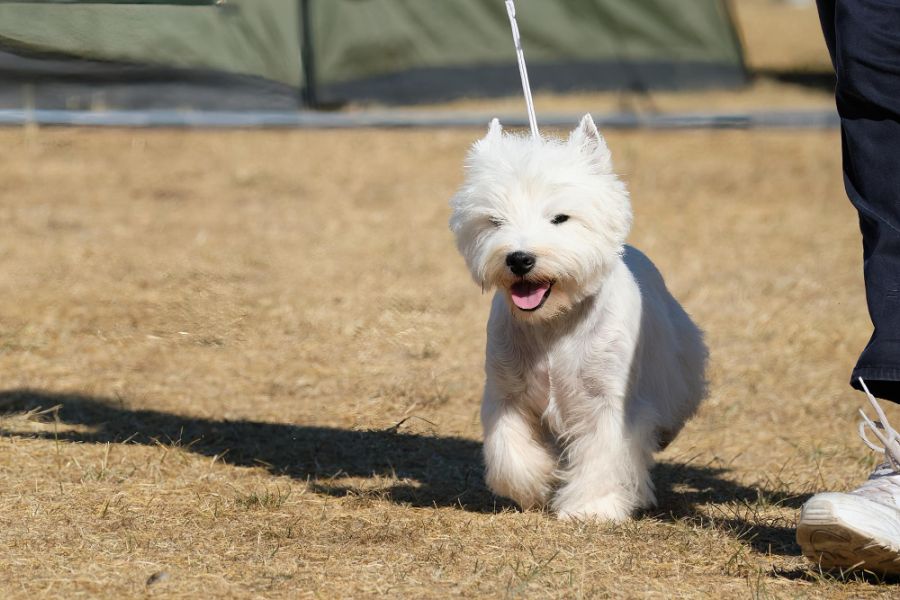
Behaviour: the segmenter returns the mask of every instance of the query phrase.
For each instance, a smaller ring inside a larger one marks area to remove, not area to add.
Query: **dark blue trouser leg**
[[[900,403],[900,0],[817,0],[820,19],[837,76],[836,101],[841,120],[844,180],[847,194],[859,213],[864,253],[864,274],[868,307],[875,331],[853,370],[851,384],[860,390],[857,378],[862,377],[874,395]]]

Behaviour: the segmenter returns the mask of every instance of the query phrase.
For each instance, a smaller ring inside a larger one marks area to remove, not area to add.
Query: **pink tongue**
[[[526,282],[517,282],[511,286],[510,290],[513,303],[519,308],[525,310],[532,310],[539,306],[550,287],[548,283],[537,284]]]

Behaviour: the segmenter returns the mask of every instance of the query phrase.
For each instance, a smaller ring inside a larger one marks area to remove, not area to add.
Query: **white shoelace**
[[[874,421],[869,418],[861,408],[859,412],[864,420],[859,423],[859,434],[864,443],[873,450],[884,455],[894,472],[900,474],[900,433],[891,427],[884,412],[875,397],[871,394],[862,378],[858,379],[876,413],[878,420]],[[867,427],[883,445],[879,446],[867,438]]]

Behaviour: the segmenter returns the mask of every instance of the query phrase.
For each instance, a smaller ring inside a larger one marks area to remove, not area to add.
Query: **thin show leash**
[[[517,25],[515,4],[513,0],[505,0],[505,3],[510,24],[517,57],[518,64],[526,105],[532,137],[535,139],[540,139],[533,102],[524,54],[522,46],[520,33]]]

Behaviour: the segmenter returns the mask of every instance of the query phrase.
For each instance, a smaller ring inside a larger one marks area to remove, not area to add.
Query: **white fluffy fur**
[[[624,244],[632,219],[628,193],[613,171],[608,147],[588,114],[565,141],[505,135],[495,118],[485,138],[474,144],[467,161],[465,183],[453,198],[450,225],[472,275],[483,289],[496,289],[489,320],[482,417],[487,484],[497,494],[512,499],[524,508],[550,505],[561,518],[593,518],[621,522],[637,508],[656,504],[650,474],[654,453],[673,439],[704,398],[707,351],[700,331],[667,290],[660,274],[642,253]],[[510,300],[510,286],[519,279],[506,264],[507,254],[517,251],[534,253],[537,262],[524,279],[553,284],[544,306],[531,313],[520,310]],[[556,225],[550,221],[562,213],[570,219]]]

